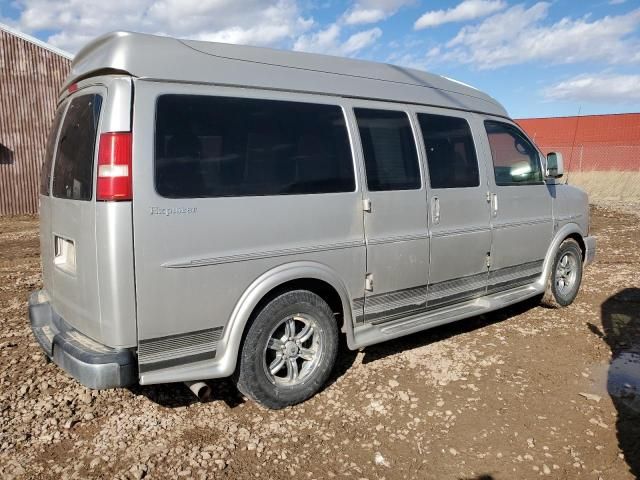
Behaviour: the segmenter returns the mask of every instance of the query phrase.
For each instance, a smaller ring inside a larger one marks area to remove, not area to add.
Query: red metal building
[[[631,114],[597,115],[570,117],[520,119],[516,121],[535,142],[543,152],[558,151],[562,152],[565,160],[565,169],[573,171],[640,171],[640,112]]]

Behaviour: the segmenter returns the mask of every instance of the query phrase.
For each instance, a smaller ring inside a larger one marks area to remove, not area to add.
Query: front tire
[[[554,260],[544,296],[542,301],[544,305],[554,308],[566,307],[574,301],[580,288],[583,270],[582,256],[582,252],[577,242],[572,239],[567,239],[560,246]]]
[[[239,361],[235,376],[237,388],[248,397],[268,408],[278,409],[299,403],[311,397],[320,390],[328,378],[334,366],[338,349],[338,330],[333,313],[327,303],[319,296],[311,292],[303,290],[294,290],[279,295],[264,306],[250,325],[241,347]]]

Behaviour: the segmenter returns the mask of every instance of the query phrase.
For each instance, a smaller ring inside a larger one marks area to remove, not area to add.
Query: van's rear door
[[[62,107],[65,111],[60,125],[51,173],[50,195],[41,197],[43,215],[48,215],[48,222],[43,222],[47,231],[43,231],[43,265],[45,284],[55,310],[65,321],[89,337],[100,340],[100,319],[96,238],[95,169],[102,108],[107,89],[100,86],[92,86],[78,91],[66,100]]]

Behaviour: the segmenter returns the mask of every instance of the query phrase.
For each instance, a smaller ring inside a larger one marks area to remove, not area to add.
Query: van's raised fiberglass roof
[[[83,78],[103,72],[116,71],[125,72],[135,77],[148,79],[272,89],[429,105],[480,112],[507,117],[505,109],[492,97],[467,85],[433,74],[393,65],[331,56],[211,42],[180,40],[175,38],[128,32],[113,32],[97,38],[82,49],[74,58],[71,73],[66,82],[65,87]]]

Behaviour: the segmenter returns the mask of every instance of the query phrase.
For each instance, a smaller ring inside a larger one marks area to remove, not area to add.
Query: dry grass
[[[640,171],[631,172],[629,171],[593,171],[591,172],[571,172],[568,176],[570,184],[578,186],[588,192],[591,202],[596,203],[600,201],[627,201],[640,202]]]

